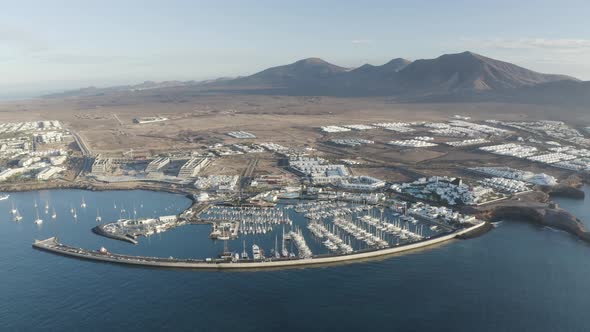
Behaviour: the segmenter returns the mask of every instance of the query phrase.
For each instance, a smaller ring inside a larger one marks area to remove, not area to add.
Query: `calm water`
[[[56,235],[65,243],[91,248],[103,245],[112,251],[147,255],[193,257],[223,247],[208,240],[209,226],[188,226],[140,241],[138,246],[98,237],[89,231],[94,226],[97,206],[104,221],[118,219],[121,204],[130,212],[135,207],[139,216],[148,217],[176,213],[191,204],[185,197],[175,195],[140,191],[115,192],[46,191],[11,194],[24,218],[20,224],[12,223],[10,200],[0,202],[0,331],[51,330],[93,330],[122,329],[137,331],[169,329],[179,331],[256,331],[271,330],[292,331],[319,330],[366,331],[370,329],[392,331],[448,330],[457,331],[589,331],[590,325],[586,313],[590,305],[590,246],[564,233],[515,221],[507,221],[487,235],[472,240],[452,242],[439,247],[378,261],[330,267],[259,272],[207,272],[135,268],[76,260],[33,250],[30,245],[33,240]],[[561,205],[570,209],[579,216],[590,220],[590,207],[582,201],[560,200]],[[54,221],[43,212],[46,199],[56,210],[58,218]],[[40,228],[33,224],[35,199],[44,222]],[[77,209],[78,221],[74,220],[69,211],[73,207]],[[88,205],[85,210],[79,207],[83,195]]]

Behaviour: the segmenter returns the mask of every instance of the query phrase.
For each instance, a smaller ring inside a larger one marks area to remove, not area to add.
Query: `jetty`
[[[231,261],[220,259],[188,259],[138,256],[134,256],[112,253],[102,249],[97,251],[68,246],[60,243],[55,236],[44,240],[37,240],[31,245],[36,249],[71,257],[102,262],[160,268],[175,268],[211,270],[232,269],[236,270],[245,269],[257,269],[316,266],[326,264],[357,261],[380,257],[417,249],[445,242],[475,231],[484,226],[486,222],[480,222],[469,227],[412,243],[383,249],[371,250],[342,255],[315,256],[311,257],[294,259],[287,258],[273,259],[266,261],[243,260]]]

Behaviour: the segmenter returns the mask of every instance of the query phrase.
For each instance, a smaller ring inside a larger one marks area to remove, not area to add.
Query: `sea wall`
[[[245,269],[260,269],[315,266],[352,261],[363,260],[385,256],[426,247],[445,242],[467,233],[472,232],[486,224],[482,222],[468,228],[455,232],[434,238],[392,248],[364,252],[345,255],[332,256],[304,259],[270,261],[266,262],[244,262],[240,263],[222,262],[207,262],[200,260],[186,260],[132,256],[113,254],[101,254],[96,252],[83,249],[64,246],[56,242],[55,238],[39,241],[32,243],[34,248],[58,254],[89,260],[100,261],[112,263],[134,265],[151,267],[174,268],[201,269],[232,269],[236,270]]]

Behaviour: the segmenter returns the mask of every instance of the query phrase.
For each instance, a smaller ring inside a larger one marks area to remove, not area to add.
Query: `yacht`
[[[254,244],[252,246],[253,259],[255,260],[259,260],[263,258],[262,257],[260,249],[258,245]]]
[[[53,208],[53,212],[51,217],[52,219],[56,219],[57,215],[55,209],[56,208]]]
[[[49,212],[49,205],[48,201],[46,201],[45,208],[45,214],[48,214]]]
[[[96,220],[97,222],[101,222],[102,219],[99,213],[99,209],[97,207],[97,213]]]
[[[10,211],[12,215],[15,215],[17,213],[17,209],[15,208],[14,201],[12,201],[12,206],[11,211]]]
[[[86,208],[86,206],[87,206],[85,201],[84,198],[85,197],[82,197],[81,208]]]

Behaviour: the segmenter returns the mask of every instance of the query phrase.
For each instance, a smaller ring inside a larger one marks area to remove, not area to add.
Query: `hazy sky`
[[[356,66],[366,63],[381,64],[396,56],[413,59],[437,57],[442,54],[469,50],[543,72],[560,73],[590,80],[590,1],[497,0],[493,1],[408,0],[400,1],[324,1],[284,0],[262,1],[134,1],[130,0],[102,1],[79,0],[75,1],[8,1],[0,0],[0,94],[22,94],[91,85],[101,86],[150,80],[197,80],[225,76],[246,75],[271,66],[289,63],[305,57],[319,57],[342,66]]]

